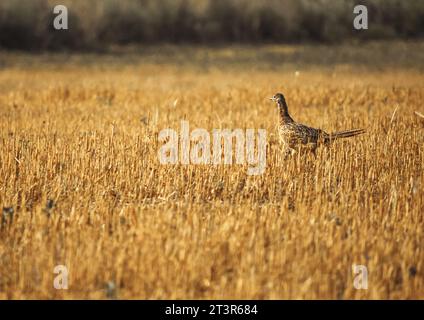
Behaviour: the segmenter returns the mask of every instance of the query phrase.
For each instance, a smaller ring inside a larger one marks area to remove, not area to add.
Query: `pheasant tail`
[[[356,129],[352,130],[349,130],[337,132],[333,133],[329,135],[328,140],[333,140],[343,138],[353,137],[354,136],[365,133],[365,129]]]

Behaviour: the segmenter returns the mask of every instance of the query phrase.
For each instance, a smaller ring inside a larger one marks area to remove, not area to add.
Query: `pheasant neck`
[[[284,101],[285,102],[280,102],[278,103],[279,107],[281,121],[284,123],[289,122],[293,122],[293,120],[289,114],[288,109],[287,103]]]

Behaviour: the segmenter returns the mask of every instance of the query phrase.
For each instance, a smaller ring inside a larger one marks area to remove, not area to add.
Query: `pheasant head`
[[[276,93],[270,100],[275,101],[279,109],[282,122],[283,121],[293,121],[289,114],[288,110],[288,106],[285,99],[284,95],[281,93]]]

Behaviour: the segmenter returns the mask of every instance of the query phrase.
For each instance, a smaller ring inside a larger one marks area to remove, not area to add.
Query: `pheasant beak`
[[[274,101],[276,100],[275,97],[271,97],[270,99],[269,97],[269,100]]]

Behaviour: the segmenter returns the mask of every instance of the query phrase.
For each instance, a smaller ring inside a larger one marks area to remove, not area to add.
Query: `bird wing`
[[[325,139],[329,135],[320,129],[313,128],[305,125],[294,122],[283,125],[281,128],[281,135],[283,139],[287,141],[291,145],[295,145],[300,143],[302,144],[317,143],[321,139]]]

